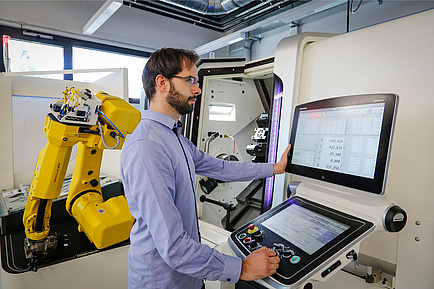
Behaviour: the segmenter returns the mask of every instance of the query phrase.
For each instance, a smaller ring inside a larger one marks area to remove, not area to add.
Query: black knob
[[[262,231],[258,229],[258,230],[253,233],[253,237],[256,239],[260,239],[262,236]]]
[[[276,250],[274,251],[280,252],[284,249],[284,245],[282,244],[274,243],[273,246],[273,250]]]
[[[255,240],[251,240],[249,243],[249,245],[250,249],[254,250],[255,249],[258,247],[258,242]]]
[[[282,258],[290,258],[295,255],[294,251],[293,250],[285,249],[281,251],[281,254]]]
[[[394,205],[388,209],[384,217],[384,226],[388,232],[398,232],[402,230],[405,227],[407,219],[407,215],[405,211],[401,208],[398,206]]]

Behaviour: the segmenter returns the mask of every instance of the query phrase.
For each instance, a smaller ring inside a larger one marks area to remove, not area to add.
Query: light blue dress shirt
[[[178,137],[172,130],[176,122],[164,114],[154,111],[144,111],[142,120],[124,145],[121,155],[121,175],[130,210],[136,221],[132,229],[130,237],[128,284],[128,289],[159,288],[168,288],[197,289],[201,288],[203,278],[233,283],[237,282],[240,275],[242,262],[240,258],[223,254],[218,251],[200,243],[197,217],[195,189],[192,185],[196,174],[227,181],[245,181],[268,177],[273,174],[273,164],[256,164],[249,162],[230,162],[217,159],[201,151],[178,132]]]

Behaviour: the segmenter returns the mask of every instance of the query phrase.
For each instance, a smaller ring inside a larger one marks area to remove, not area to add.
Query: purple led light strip
[[[275,79],[275,90],[272,111],[272,120],[269,137],[270,136],[268,159],[268,163],[275,163],[277,150],[278,133],[279,129],[280,119],[281,105],[283,93],[282,94],[283,89],[281,81],[279,79]],[[274,176],[266,178],[264,198],[264,205],[263,210],[266,211],[271,207],[272,196],[273,192]]]

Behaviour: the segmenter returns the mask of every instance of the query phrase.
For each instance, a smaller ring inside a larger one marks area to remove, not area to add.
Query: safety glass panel
[[[143,69],[147,61],[147,58],[116,53],[78,47],[73,47],[73,69],[88,69],[111,68],[128,68],[128,97],[133,98],[140,99],[143,92],[142,84],[142,80],[141,80]],[[74,81],[93,82],[107,75],[109,73],[85,73],[87,74],[74,73]]]

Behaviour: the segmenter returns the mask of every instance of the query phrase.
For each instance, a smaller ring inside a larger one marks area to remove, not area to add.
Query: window
[[[128,93],[131,103],[139,103],[139,99],[145,99],[141,81],[142,72],[150,53],[145,51],[98,43],[90,41],[46,34],[38,32],[9,27],[0,25],[0,40],[4,34],[10,36],[9,43],[9,54],[12,72],[43,71],[83,69],[120,68],[124,67],[128,69],[128,83],[129,89]],[[43,77],[70,80],[85,81],[94,81],[105,76],[100,74],[91,74],[92,79],[86,79],[84,74],[79,75],[75,74],[44,75],[39,77]],[[3,59],[4,58],[0,57],[0,73],[5,71]],[[3,46],[0,44],[0,55],[3,55]]]
[[[128,69],[128,94],[130,98],[140,99],[143,92],[141,77],[147,58],[143,57],[122,54],[111,52],[107,52],[99,50],[77,47],[73,47],[73,65],[74,69],[103,68],[122,68],[124,67]],[[107,73],[94,73],[88,74],[74,74],[74,80],[81,81],[94,81],[105,76]]]
[[[11,63],[11,71],[13,72],[36,71],[63,70],[64,61],[63,52],[63,47],[20,40],[10,39],[9,44],[10,42],[9,48]],[[39,75],[38,77],[52,78],[57,79],[63,79],[63,75]]]

